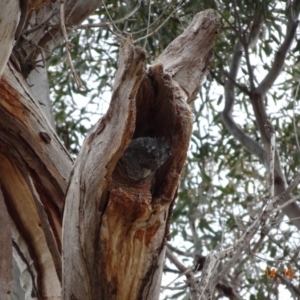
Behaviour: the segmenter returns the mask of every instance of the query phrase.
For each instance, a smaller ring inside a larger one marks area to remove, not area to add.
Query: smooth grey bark
[[[36,69],[32,70],[27,79],[27,81],[34,96],[38,101],[41,107],[41,109],[44,113],[53,128],[55,128],[55,126],[52,108],[50,97],[49,88],[48,78],[46,66],[44,67],[37,67]],[[40,55],[37,60],[42,59]]]
[[[13,292],[10,299],[13,300],[24,300],[25,298],[25,293],[22,287],[21,288],[20,279],[21,275],[20,270],[17,263],[15,259],[13,257],[13,279],[14,277],[13,286]]]

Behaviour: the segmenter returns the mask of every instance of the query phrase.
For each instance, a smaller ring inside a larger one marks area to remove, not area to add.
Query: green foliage
[[[72,36],[72,55],[76,69],[84,83],[86,90],[81,91],[75,86],[66,61],[63,47],[57,48],[50,62],[49,75],[57,132],[70,152],[76,156],[87,131],[104,112],[99,108],[107,106],[116,68],[120,38],[132,34],[138,45],[145,47],[149,56],[147,62],[151,63],[164,49],[169,43],[181,33],[195,14],[203,9],[212,8],[217,9],[222,25],[214,48],[215,58],[211,65],[211,72],[206,83],[202,86],[198,99],[192,106],[194,114],[194,128],[190,149],[173,215],[173,222],[171,228],[172,244],[182,251],[202,255],[230,246],[241,236],[243,229],[251,223],[263,206],[268,194],[268,182],[265,170],[257,158],[248,152],[227,130],[220,115],[224,107],[224,84],[228,79],[225,74],[231,64],[234,45],[242,38],[248,35],[254,18],[262,14],[264,21],[256,43],[248,49],[254,85],[258,85],[270,69],[278,48],[285,38],[289,6],[294,2],[284,1],[241,0],[197,1],[165,1],[143,1],[138,10],[128,20],[109,27],[78,29]],[[299,233],[286,217],[277,213],[256,235],[248,250],[230,271],[227,279],[243,299],[276,299],[279,287],[286,290],[284,298],[292,298],[284,281],[279,285],[264,276],[264,270],[273,266],[282,269],[284,260],[298,275],[298,279],[291,282],[300,289],[299,242]],[[300,117],[297,105],[300,95],[298,91],[300,74],[298,65],[300,44],[298,40],[286,57],[284,69],[264,100],[270,119],[276,130],[278,148],[284,174],[289,182],[295,176],[300,160],[300,150],[297,145]],[[236,87],[233,117],[247,135],[262,144],[253,109],[248,96],[242,89]],[[106,1],[107,10],[102,6],[85,22],[89,24],[117,20],[125,16],[137,6],[138,1]],[[237,85],[250,91],[249,65],[243,55],[240,71],[236,80]],[[185,288],[179,292],[165,289],[162,296],[166,299],[188,299]],[[222,294],[217,290],[214,298],[223,299]],[[183,284],[184,277],[180,277],[174,284]],[[185,265],[190,268],[194,262],[189,259]],[[166,275],[165,283],[171,282]]]

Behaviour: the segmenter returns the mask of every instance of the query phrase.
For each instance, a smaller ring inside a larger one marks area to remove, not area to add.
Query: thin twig
[[[124,22],[130,18],[131,16],[135,14],[140,7],[141,3],[141,0],[139,0],[138,3],[138,5],[129,13],[123,17],[119,19],[115,20],[112,20],[111,17],[109,22],[104,22],[92,24],[85,24],[74,27],[80,29],[93,28],[106,27],[112,25]]]
[[[184,285],[173,287],[160,285],[162,286],[160,288],[163,290],[163,289],[174,290],[182,290],[188,288],[189,286],[188,284],[184,284]]]
[[[38,24],[38,25],[26,30],[21,34],[23,35],[27,35],[42,28],[42,27],[46,25],[46,23],[50,21],[57,13],[58,12],[58,8],[57,7],[53,10],[52,14],[50,14],[48,18],[43,21],[42,23]]]
[[[176,7],[164,21],[162,24],[161,24],[155,29],[150,33],[149,33],[142,37],[134,41],[135,43],[147,38],[148,37],[152,35],[158,31],[158,30],[164,26],[167,21],[168,21],[178,8],[180,6],[181,2],[176,6]]]
[[[61,23],[61,27],[63,35],[65,40],[65,44],[66,52],[69,63],[73,77],[78,87],[84,90],[85,88],[82,83],[74,67],[71,56],[70,51],[70,42],[69,42],[67,33],[64,20],[64,7],[65,1],[63,0],[61,0],[60,11]]]
[[[240,30],[237,30],[235,25],[231,24],[226,18],[224,19],[225,23],[227,23],[229,28],[235,33],[236,37],[238,37],[238,40],[241,40],[242,38],[242,36],[240,34]],[[222,12],[218,9],[215,10],[221,15],[219,16],[222,16]],[[223,28],[224,30],[224,27]],[[221,29],[222,31],[222,28]]]
[[[182,22],[176,10],[175,13],[175,14],[177,18],[181,25],[182,29],[183,32],[186,28],[184,27]]]
[[[169,248],[167,246],[166,251],[166,255],[168,259],[172,262],[181,273],[179,277],[187,273],[187,271],[191,271],[188,269],[181,263],[179,261]]]
[[[274,175],[275,157],[275,149],[276,151],[275,144],[275,131],[273,127],[269,121],[266,121],[268,122],[264,125],[268,133],[269,131],[270,137],[270,152],[269,165],[269,181],[270,195],[270,199],[273,199],[274,197]]]
[[[77,3],[77,0],[69,0],[67,4],[69,6],[67,7],[68,9],[67,13],[64,14],[65,22],[65,23],[68,22],[74,11]]]
[[[261,257],[258,255],[254,253],[250,250],[250,252],[253,256],[262,261],[268,262],[271,263],[280,262],[285,263],[283,262],[287,263],[291,261],[287,259],[268,259]]]
[[[297,295],[297,299],[299,299],[300,295],[300,289],[291,283],[290,280],[288,280],[278,272],[276,275],[277,276],[281,279],[282,283],[284,283],[289,291],[293,294],[293,293]]]
[[[142,29],[137,31],[131,32],[131,34],[135,35],[147,30],[147,31],[152,27],[163,17],[165,13],[171,5],[171,3],[169,3],[163,11],[158,18],[155,19],[155,21],[145,28]],[[179,6],[178,4],[177,8]]]
[[[236,1],[234,1],[236,0],[232,1],[234,9],[235,22],[236,20],[238,24],[237,29],[238,27],[239,36],[241,36],[242,25],[241,22],[240,18],[240,14],[237,10],[237,8]]]
[[[171,251],[175,252],[180,255],[188,257],[192,257],[192,259],[195,255],[193,253],[187,252],[182,251],[176,248],[169,244],[167,244],[167,246]]]
[[[191,298],[192,300],[196,300],[200,299],[200,293],[198,289],[196,280],[194,276],[194,273],[189,269],[185,268],[185,266],[178,261],[178,260],[172,252],[167,246],[166,251],[166,255],[169,260],[175,265],[182,274],[174,280],[177,280],[180,276],[185,275],[187,279],[187,283],[189,284],[190,288]],[[173,280],[172,282],[167,285],[168,286],[173,282],[175,281]]]
[[[300,181],[300,171],[292,181],[286,190],[275,198],[270,200],[267,206],[260,214],[256,220],[249,226],[241,237],[234,245],[216,253],[210,253],[207,257],[202,272],[203,275],[201,280],[200,287],[202,291],[209,298],[213,290],[217,283],[221,281],[230,268],[234,265],[239,258],[242,252],[249,244],[254,235],[261,226],[265,223],[268,218],[274,211],[278,206],[278,202],[286,199],[294,188],[297,186]],[[216,276],[211,279],[212,276],[218,261],[227,257],[232,257],[222,270]]]
[[[280,201],[282,201],[286,199],[294,188],[297,186],[300,181],[300,173],[299,171],[293,180],[292,180],[286,190],[277,196],[273,202],[276,203]]]
[[[109,27],[107,27],[108,31],[110,32],[122,40],[126,40],[127,39],[123,36],[119,34],[114,31]]]
[[[287,253],[285,254],[286,243],[282,243],[282,241],[278,241],[278,240],[273,238],[269,233],[268,235],[268,239],[278,247],[279,250],[280,248],[283,252],[285,256],[289,256],[290,258],[291,259],[287,260],[289,264],[294,263],[295,266],[300,269],[300,265],[297,262],[297,261],[299,250],[294,252],[294,254],[292,258],[290,253]]]
[[[294,132],[297,145],[298,152],[300,153],[300,147],[298,137],[296,126],[295,117],[295,101],[293,101],[293,119],[292,117],[293,122]],[[295,100],[298,94],[300,83],[299,81],[297,87],[294,97]]]
[[[139,0],[137,5],[132,11],[122,18],[121,18],[117,20],[113,21],[109,14],[108,14],[110,21],[108,22],[104,22],[92,24],[87,24],[76,26],[75,28],[85,29],[86,28],[90,28],[105,27],[116,24],[125,22],[137,12],[141,5],[141,0]]]
[[[249,96],[250,96],[250,92],[247,88],[246,86],[243,86],[238,83],[232,78],[228,72],[224,70],[223,72],[224,74],[233,84],[234,85],[239,88],[242,92]]]
[[[112,18],[108,10],[104,0],[103,1],[103,5],[107,14],[109,18],[111,23],[117,32],[122,33],[121,30],[120,31],[116,25],[116,23],[114,23]]]
[[[42,67],[45,67],[46,63],[46,58],[44,56],[44,52],[46,52],[51,55],[49,56],[51,57],[53,56],[56,57],[60,60],[61,60],[61,57],[60,56],[56,54],[44,47],[42,47],[37,44],[30,39],[24,35],[22,35],[22,38],[32,45],[38,49],[39,49],[40,53],[42,57],[42,60],[39,61],[43,61],[44,66]],[[37,62],[39,62],[38,60]]]
[[[298,197],[294,197],[290,199],[283,204],[277,207],[274,211],[274,213],[275,213],[281,210],[285,207],[293,203],[294,202],[299,200],[300,196],[296,196]]]
[[[147,29],[146,34],[147,36],[149,33],[150,22],[151,16],[151,3],[153,2],[149,1],[148,17]],[[147,39],[145,39],[144,44],[143,48],[144,47],[145,50],[147,43]]]

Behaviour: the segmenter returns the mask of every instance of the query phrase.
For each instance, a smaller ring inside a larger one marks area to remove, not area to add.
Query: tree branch
[[[278,272],[276,275],[277,276],[281,279],[281,281],[287,288],[291,293],[291,294],[295,296],[299,299],[300,295],[300,289],[290,282],[290,280],[288,280]]]
[[[231,268],[235,265],[236,261],[240,258],[241,253],[246,249],[254,235],[261,226],[265,223],[268,218],[274,211],[277,207],[279,201],[284,200],[288,197],[290,193],[297,185],[300,181],[300,172],[299,172],[285,191],[278,196],[273,199],[270,199],[266,207],[260,214],[256,220],[249,226],[241,237],[234,245],[216,253],[211,253],[207,256],[202,272],[203,275],[200,284],[201,289],[206,295],[209,299],[212,292],[217,283],[219,283]],[[226,258],[227,257],[232,257],[229,261],[221,271],[217,275],[213,277],[213,273],[216,267],[219,260]]]
[[[185,266],[180,263],[176,257],[168,247],[167,247],[166,251],[166,255],[169,260],[175,265],[182,274],[186,276],[187,280],[188,283],[190,287],[191,299],[194,300],[199,300],[200,298],[200,293],[197,284],[197,282],[192,271],[186,268],[185,267]]]
[[[234,49],[232,60],[228,77],[231,80],[227,80],[224,88],[225,96],[225,105],[224,109],[222,113],[222,118],[225,125],[228,131],[251,153],[258,157],[261,163],[265,166],[267,166],[266,154],[263,148],[254,140],[244,133],[242,129],[235,122],[232,117],[232,112],[234,104],[235,96],[235,83],[238,72],[240,66],[242,54],[242,44],[239,42],[237,42]]]
[[[74,67],[71,55],[70,53],[71,45],[69,41],[65,25],[65,8],[64,10],[65,1],[63,0],[61,0],[60,9],[61,27],[64,39],[65,39],[65,47],[67,56],[71,70],[71,72],[75,81],[75,82],[80,89],[85,89]]]
[[[270,138],[270,148],[269,167],[269,190],[270,194],[269,196],[272,200],[274,196],[274,163],[276,147],[275,138],[275,131],[273,127],[270,122],[267,122],[265,125],[266,130],[269,132]]]
[[[250,97],[253,108],[258,126],[265,149],[269,149],[270,145],[270,136],[265,126],[267,122],[268,118],[264,101],[264,97],[269,90],[280,73],[283,66],[286,55],[293,41],[298,23],[297,18],[298,18],[300,1],[298,0],[293,3],[288,9],[289,18],[288,19],[287,29],[285,38],[277,53],[276,53],[274,61],[269,72],[255,90],[253,90]],[[279,155],[277,151],[275,152],[274,175],[275,194],[277,195],[286,190],[287,184],[286,179],[281,167]],[[295,201],[288,206],[282,206],[283,210],[282,210],[291,220],[294,225],[300,230],[300,219],[297,218],[300,216],[300,208]],[[266,168],[270,168],[268,164]],[[286,199],[289,200],[291,196]],[[279,203],[283,205],[283,202]],[[296,8],[294,12],[294,7]]]
[[[175,252],[180,255],[188,257],[193,257],[196,256],[192,253],[188,252],[184,252],[180,250],[168,243],[167,246],[171,251]]]
[[[286,53],[290,47],[296,29],[295,27],[297,23],[296,18],[299,13],[299,0],[289,7],[289,12],[290,11],[287,29],[287,35],[277,54],[272,67],[269,73],[258,87],[252,91],[250,97],[253,107],[260,132],[265,149],[269,149],[270,145],[270,139],[268,133],[266,132],[265,125],[268,119],[263,101],[263,95],[259,91],[266,93],[266,81],[268,77],[270,88],[274,81],[273,75],[278,73],[280,68],[276,70],[276,66],[283,64]],[[267,158],[267,152],[255,141],[245,134],[242,130],[234,121],[232,117],[232,113],[235,97],[234,90],[236,78],[241,61],[242,53],[242,44],[237,41],[233,55],[229,73],[231,80],[227,80],[224,88],[225,90],[225,107],[222,114],[223,121],[228,130],[249,152],[257,156],[260,161],[268,170],[269,168],[269,162]],[[275,173],[274,175],[275,191],[276,196],[285,190],[287,185],[286,180],[281,168],[277,150],[275,153]],[[300,220],[296,218],[300,215],[300,207],[294,202],[286,207],[282,207],[284,212],[292,221],[295,226],[300,230]],[[261,12],[255,19],[250,31],[248,40],[250,45],[253,46],[255,41],[257,41],[258,33],[263,21]],[[296,7],[297,14],[292,14],[293,8]]]
[[[251,153],[258,157],[261,163],[266,166],[266,154],[263,148],[254,140],[244,133],[242,129],[236,124],[232,117],[232,112],[234,104],[235,96],[235,92],[236,80],[237,76],[240,66],[242,56],[242,52],[243,48],[242,43],[238,41],[235,46],[228,75],[229,80],[227,80],[224,88],[225,96],[225,105],[224,109],[222,113],[222,118],[225,125],[229,132]],[[254,20],[248,37],[249,45],[254,46],[257,40],[261,27],[263,23],[263,18],[261,13],[256,16]],[[241,35],[239,39],[242,39]],[[241,90],[245,92],[243,88]]]
[[[239,89],[241,89],[239,90],[245,94],[250,96],[250,91],[245,87],[247,86],[243,86],[236,82],[230,75],[227,71],[223,71],[223,72],[227,78],[231,81],[233,85]]]
[[[290,3],[289,13],[291,17],[288,20],[287,29],[284,41],[283,42],[276,53],[273,63],[268,73],[258,86],[255,91],[255,93],[260,94],[262,98],[263,98],[272,86],[279,75],[283,67],[286,56],[294,40],[296,31],[299,23],[297,19],[299,15],[299,12],[294,13],[293,7]],[[295,1],[294,5],[298,5],[299,1]]]

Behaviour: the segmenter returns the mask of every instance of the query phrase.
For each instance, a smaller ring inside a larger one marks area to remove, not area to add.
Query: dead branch
[[[167,248],[166,251],[166,255],[173,264],[177,267],[181,274],[180,276],[185,275],[187,279],[187,282],[190,288],[191,298],[192,300],[196,300],[200,299],[200,293],[199,289],[197,285],[197,282],[192,271],[184,267],[185,266],[181,264],[171,250]],[[206,298],[202,299],[205,300],[205,299]]]

